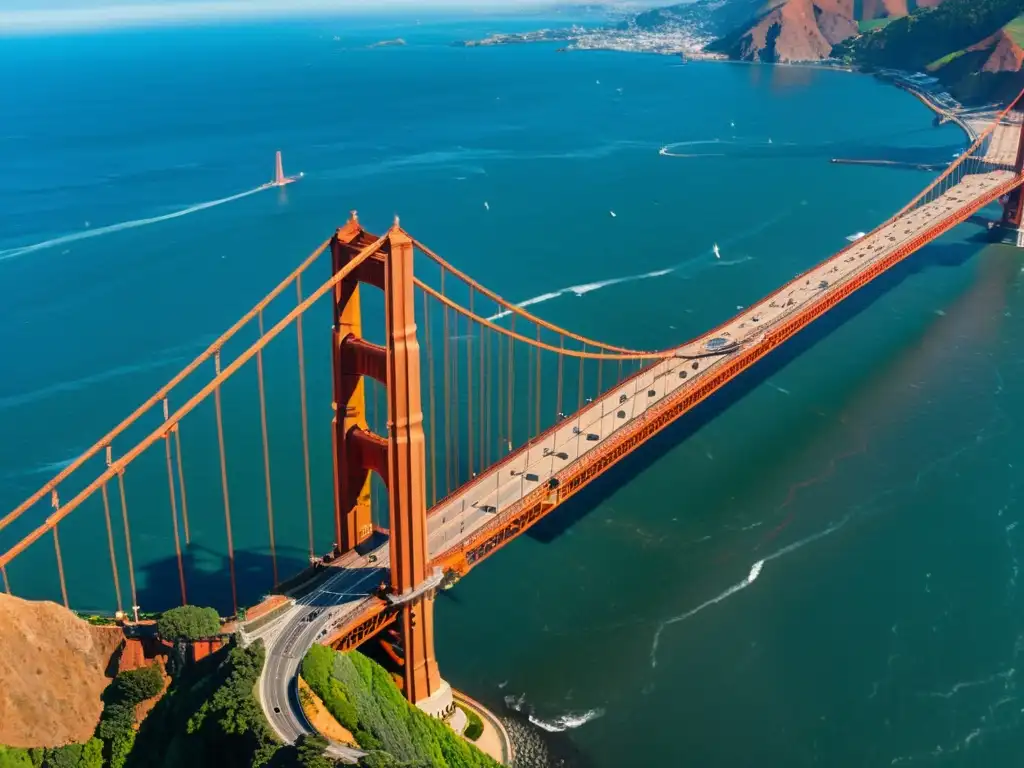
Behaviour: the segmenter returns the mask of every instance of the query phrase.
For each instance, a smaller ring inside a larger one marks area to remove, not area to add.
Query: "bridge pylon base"
[[[452,715],[456,708],[451,686],[447,681],[441,679],[439,687],[428,697],[415,702],[415,706],[432,717],[440,719],[446,719]]]
[[[997,236],[999,242],[1019,248],[1024,248],[1024,227],[1015,226],[1004,224],[998,227]]]

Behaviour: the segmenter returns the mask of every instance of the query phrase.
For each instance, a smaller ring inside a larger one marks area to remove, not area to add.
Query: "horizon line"
[[[260,0],[242,5],[235,0],[208,0],[155,3],[137,3],[73,9],[67,8],[0,10],[0,37],[21,36],[38,36],[109,31],[119,29],[183,26],[241,20],[266,20],[286,18],[341,17],[383,17],[414,12],[420,15],[455,13],[474,16],[489,15],[495,12],[522,12],[548,9],[552,11],[588,5],[581,2],[554,2],[550,0],[493,0],[483,8],[469,4],[469,0],[392,0],[384,7],[367,8],[364,4],[339,6],[337,0],[293,0],[285,7],[277,0]],[[636,3],[614,2],[589,5],[624,8]]]

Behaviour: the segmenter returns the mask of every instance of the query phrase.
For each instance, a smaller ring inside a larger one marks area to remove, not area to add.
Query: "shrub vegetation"
[[[382,667],[359,653],[338,653],[322,646],[313,646],[302,662],[302,675],[338,722],[352,732],[360,746],[371,753],[362,762],[363,768],[410,768],[422,766],[433,768],[497,768],[497,763],[451,731],[444,723],[427,715],[407,702],[388,674]]]

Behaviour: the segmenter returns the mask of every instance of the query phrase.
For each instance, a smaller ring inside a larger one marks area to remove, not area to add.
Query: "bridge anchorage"
[[[301,463],[306,514],[305,542],[317,578],[304,582],[301,596],[262,602],[241,619],[244,635],[267,644],[267,665],[260,683],[260,699],[275,731],[291,742],[308,729],[295,690],[299,661],[313,642],[350,650],[387,631],[386,647],[401,672],[405,696],[431,714],[446,716],[454,704],[434,654],[434,601],[438,589],[446,589],[598,477],[826,312],[928,243],[996,202],[1004,204],[1003,225],[1022,243],[1024,144],[1016,101],[982,131],[969,149],[901,210],[862,237],[705,334],[666,349],[645,352],[587,338],[545,321],[473,280],[402,229],[398,221],[381,237],[365,232],[355,215],[195,360],[54,478],[0,520],[0,585],[9,594],[123,610],[140,605],[132,531],[174,571],[167,586],[147,584],[146,602],[206,601],[195,583],[211,586],[209,568],[198,578],[195,550],[211,550],[211,530],[224,533],[222,607],[233,612],[274,588],[283,592],[292,573],[279,573],[275,503],[304,495],[287,481]],[[280,385],[268,399],[265,374],[298,362],[298,407],[289,412]],[[332,348],[319,377],[306,377],[306,336],[321,330]],[[265,526],[269,553],[267,569],[252,568],[252,539]],[[98,586],[95,542],[107,542],[111,587]],[[301,284],[329,252],[329,277],[308,294]],[[244,519],[249,559],[236,570],[235,524]],[[270,328],[264,322],[292,289],[296,300]],[[386,490],[387,521],[374,520],[379,488]],[[311,311],[329,313],[332,323],[302,323]],[[260,441],[251,440],[248,426],[259,409]],[[310,437],[328,442],[332,451],[310,451]],[[298,426],[285,417],[298,411]]]

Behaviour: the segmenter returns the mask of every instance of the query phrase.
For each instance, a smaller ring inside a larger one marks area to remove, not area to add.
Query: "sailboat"
[[[721,258],[720,253],[719,247],[717,243],[716,243],[714,244],[713,245],[713,251],[715,256],[719,259]]]

